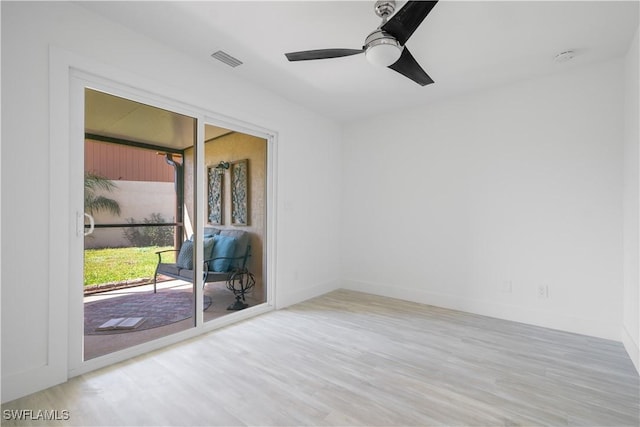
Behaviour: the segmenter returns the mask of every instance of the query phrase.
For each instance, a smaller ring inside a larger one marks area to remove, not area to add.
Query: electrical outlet
[[[546,285],[539,285],[538,288],[538,297],[541,298],[548,298],[548,286]]]

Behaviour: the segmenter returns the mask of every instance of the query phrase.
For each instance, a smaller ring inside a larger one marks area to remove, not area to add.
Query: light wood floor
[[[198,338],[73,379],[67,383],[3,405],[2,409],[46,409],[69,410],[70,420],[63,425],[263,425],[370,425],[480,425],[575,425],[604,426],[639,425],[639,378],[620,343],[343,290],[229,326]],[[4,419],[3,425],[18,425]],[[33,425],[48,425],[41,422],[29,422]]]

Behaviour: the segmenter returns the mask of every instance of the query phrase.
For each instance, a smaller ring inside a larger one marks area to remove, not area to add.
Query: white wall
[[[344,285],[349,288],[538,325],[620,340],[622,301],[622,151],[623,107],[622,62],[617,60],[453,99],[432,107],[400,111],[389,116],[373,117],[347,126],[344,133],[343,250]],[[539,285],[548,286],[548,298],[537,297]]]
[[[334,160],[340,156],[340,131],[336,124],[237,78],[207,57],[197,61],[97,16],[76,4],[56,2],[2,2],[2,254],[2,400],[6,401],[65,380],[67,339],[65,326],[67,309],[62,303],[49,305],[49,301],[64,301],[58,296],[69,286],[64,277],[49,279],[53,267],[63,272],[69,244],[66,240],[49,242],[49,235],[60,235],[49,226],[48,218],[62,216],[69,205],[69,200],[50,201],[49,172],[63,178],[66,171],[57,165],[50,165],[50,158],[64,158],[65,154],[50,151],[50,128],[59,128],[69,124],[49,123],[50,111],[69,107],[57,99],[49,100],[49,48],[53,46],[94,63],[105,63],[104,72],[115,70],[138,78],[159,95],[277,132],[277,197],[276,201],[277,223],[276,305],[281,307],[335,288],[339,278],[339,257],[334,250],[338,232],[341,168]],[[50,242],[56,253],[48,252]],[[55,226],[65,227],[64,220]],[[50,324],[51,315],[58,320]]]
[[[161,95],[277,131],[277,306],[285,306],[343,285],[347,287],[620,340],[624,293],[637,294],[637,285],[622,289],[623,84],[633,88],[632,53],[626,60],[626,81],[620,60],[454,99],[433,107],[399,112],[386,119],[372,118],[347,126],[342,135],[337,125],[233,76],[208,58],[197,61],[94,15],[80,6],[66,3],[1,2],[2,14],[2,275],[2,402],[66,380],[66,367],[50,362],[61,358],[50,349],[66,349],[66,332],[48,323],[56,294],[68,284],[49,277],[49,261],[64,259],[67,242],[48,242],[53,230],[45,219],[61,213],[68,200],[49,200],[50,155],[50,127],[67,125],[49,122],[49,49],[52,45],[141,78]],[[625,305],[625,327],[632,336],[637,308]],[[536,297],[538,284],[550,286],[547,300]],[[627,107],[626,118],[633,117],[633,110]],[[513,292],[503,292],[510,281]],[[51,245],[60,253],[47,252]]]
[[[624,297],[622,338],[626,348],[638,371],[640,372],[640,317],[639,313],[640,293],[640,254],[639,250],[640,232],[640,212],[639,208],[640,182],[639,164],[640,160],[639,103],[640,88],[639,83],[640,78],[639,65],[639,35],[637,31],[625,60],[624,91],[625,95],[624,104],[624,230],[624,286],[623,293]]]

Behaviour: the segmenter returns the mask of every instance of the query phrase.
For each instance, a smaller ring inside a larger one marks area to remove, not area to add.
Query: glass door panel
[[[193,274],[188,274],[190,262],[193,271],[194,252],[192,242],[194,218],[193,195],[186,195],[185,176],[194,176],[188,168],[194,164],[195,129],[196,119],[90,89],[85,89],[85,128],[84,205],[86,217],[84,247],[84,361],[196,326]]]
[[[265,238],[267,223],[266,216],[267,140],[240,132],[206,123],[204,153],[205,197],[202,214],[205,218],[204,241],[205,274],[204,297],[212,302],[204,312],[204,321],[210,321],[238,311],[264,303],[267,299]]]

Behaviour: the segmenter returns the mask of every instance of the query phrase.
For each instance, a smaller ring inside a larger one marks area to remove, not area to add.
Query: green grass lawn
[[[112,248],[102,249],[86,249],[84,255],[84,286],[125,281],[129,280],[145,278],[152,279],[157,263],[157,256],[155,252],[167,249],[173,249],[173,247],[155,247],[148,247]],[[163,254],[163,262],[175,262],[175,252]]]

